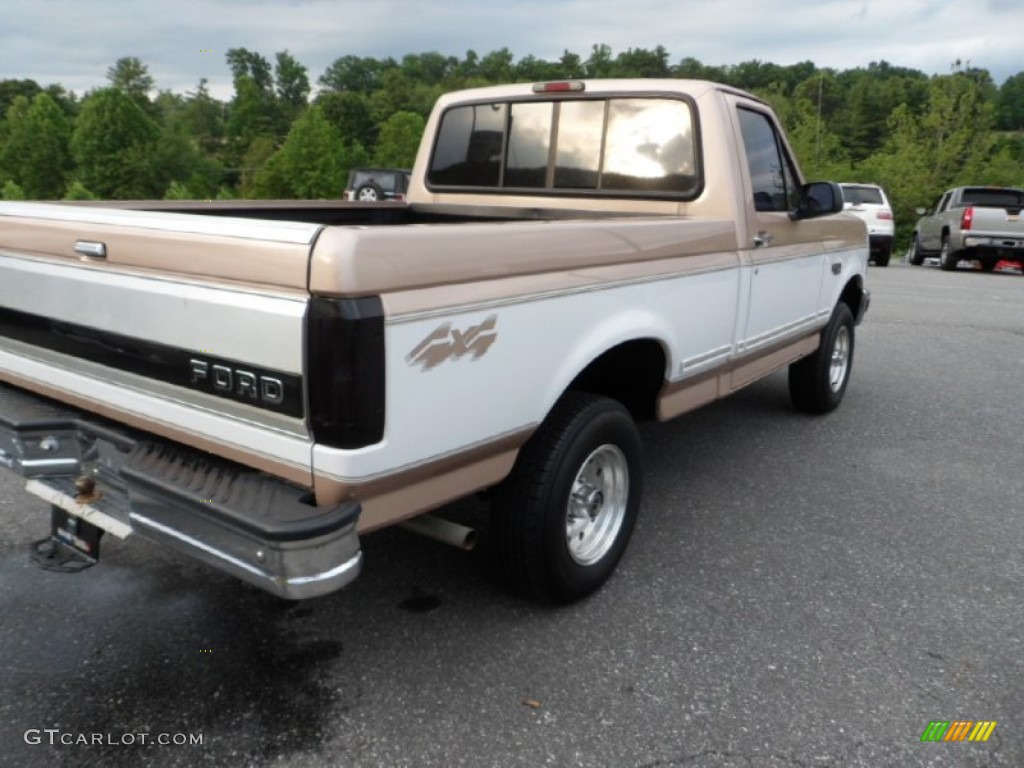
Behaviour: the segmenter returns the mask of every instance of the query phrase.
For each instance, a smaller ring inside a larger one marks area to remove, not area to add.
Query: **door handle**
[[[93,241],[77,240],[74,245],[74,251],[81,255],[93,258],[106,258],[106,243]]]
[[[753,239],[754,247],[763,247],[771,244],[775,237],[766,231],[762,230],[757,233]]]

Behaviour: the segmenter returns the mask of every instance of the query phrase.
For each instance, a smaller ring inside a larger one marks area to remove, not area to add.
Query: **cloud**
[[[1018,32],[1024,28],[1024,1],[992,0],[982,3],[933,0],[899,3],[882,0],[759,0],[681,0],[669,3],[659,0],[509,0],[496,4],[456,0],[193,0],[107,0],[102,5],[70,0],[37,0],[31,3],[9,3],[0,30],[0,70],[6,77],[33,78],[42,84],[59,83],[78,92],[105,85],[106,69],[122,56],[136,56],[146,63],[159,88],[185,92],[206,76],[216,97],[226,98],[232,91],[225,53],[231,47],[247,47],[271,59],[276,51],[287,50],[309,69],[312,82],[337,58],[348,54],[381,58],[431,51],[462,57],[470,48],[481,55],[506,47],[518,58],[528,55],[555,61],[566,49],[586,58],[595,44],[609,44],[616,53],[632,48],[666,47],[672,64],[688,56],[716,66],[757,60],[784,65],[810,61],[821,67],[847,69],[882,60],[931,73],[947,73],[955,58],[989,70],[998,84],[1022,69]]]

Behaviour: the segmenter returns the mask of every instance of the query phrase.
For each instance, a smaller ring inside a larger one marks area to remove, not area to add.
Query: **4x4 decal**
[[[484,356],[497,338],[496,326],[497,316],[492,314],[481,323],[463,330],[453,329],[450,323],[444,323],[434,330],[408,353],[406,360],[411,366],[420,365],[427,371],[448,360],[457,360],[469,355],[475,360]]]

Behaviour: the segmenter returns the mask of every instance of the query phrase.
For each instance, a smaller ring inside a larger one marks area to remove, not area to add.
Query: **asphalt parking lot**
[[[616,576],[592,599],[557,610],[505,594],[490,575],[486,532],[479,550],[467,554],[395,529],[365,538],[365,574],[346,591],[310,602],[285,603],[136,539],[107,541],[101,565],[75,576],[41,572],[27,562],[26,544],[45,533],[47,508],[7,472],[0,477],[0,766],[750,766],[1024,766],[1024,479],[1021,472],[1024,414],[1024,277],[1008,274],[954,273],[897,264],[869,270],[872,310],[858,331],[853,380],[841,409],[826,418],[801,417],[789,407],[784,373],[667,425],[645,425],[646,493],[638,529]],[[985,743],[922,743],[921,734],[933,720],[997,721]],[[475,498],[447,512],[486,525],[482,502]],[[156,744],[160,735],[203,740],[201,744]]]

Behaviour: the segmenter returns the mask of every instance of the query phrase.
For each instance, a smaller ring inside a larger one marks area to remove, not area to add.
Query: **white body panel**
[[[731,357],[736,344],[735,310],[740,278],[739,268],[574,293],[448,315],[406,319],[387,325],[387,383],[385,440],[380,444],[351,452],[315,446],[315,470],[343,481],[366,480],[432,460],[539,423],[573,378],[600,354],[621,343],[643,337],[661,342],[668,360],[665,379],[674,381],[706,371]],[[449,359],[428,370],[409,362],[406,355],[443,323],[462,330],[482,323],[494,315],[497,338],[483,357]]]

